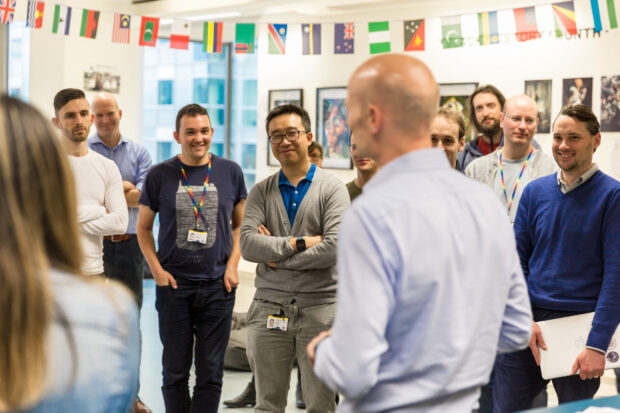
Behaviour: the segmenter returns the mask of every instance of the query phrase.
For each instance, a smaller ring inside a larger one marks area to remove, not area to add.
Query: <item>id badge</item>
[[[189,230],[188,235],[188,239],[187,237],[188,242],[194,242],[204,244],[208,243],[207,242],[207,232],[193,230]]]
[[[289,318],[282,316],[284,315],[269,315],[267,321],[267,329],[272,329],[284,331],[287,331],[288,319]]]

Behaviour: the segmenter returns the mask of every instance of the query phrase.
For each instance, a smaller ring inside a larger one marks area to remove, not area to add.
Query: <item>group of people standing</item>
[[[536,322],[586,312],[596,313],[585,347],[573,364],[574,375],[553,380],[560,403],[594,396],[605,368],[605,354],[620,318],[620,183],[599,170],[591,159],[601,140],[600,125],[591,110],[582,105],[566,105],[554,121],[551,159],[534,142],[538,119],[536,103],[524,94],[507,99],[492,85],[481,86],[470,97],[473,123],[481,135],[465,145],[465,123],[458,112],[438,108],[438,87],[429,68],[416,58],[387,53],[370,59],[355,70],[348,84],[347,109],[356,179],[346,185],[311,161],[313,136],[309,114],[295,105],[278,106],[267,115],[265,127],[271,150],[282,168],[247,192],[240,166],[209,152],[214,129],[203,106],[188,104],[177,113],[174,136],[182,149],[179,155],[153,166],[145,149],[120,134],[121,111],[112,95],[98,94],[90,105],[81,91],[67,88],[55,95],[53,124],[63,135],[56,140],[48,122],[33,108],[10,97],[0,100],[0,208],[0,230],[8,239],[0,245],[0,281],[5,287],[0,303],[4,329],[0,336],[0,381],[0,411],[137,411],[150,411],[137,397],[140,337],[138,321],[142,294],[143,256],[153,274],[163,353],[163,395],[167,412],[217,412],[220,403],[224,355],[229,336],[240,257],[256,263],[255,294],[248,315],[247,358],[254,374],[256,411],[284,412],[293,364],[299,365],[304,404],[309,412],[335,412],[337,395],[342,395],[339,412],[510,412],[532,407],[548,383],[540,376],[539,348],[547,348]],[[197,375],[192,394],[188,386],[191,364]],[[158,215],[157,250],[152,227]],[[87,140],[93,120],[98,132]]]

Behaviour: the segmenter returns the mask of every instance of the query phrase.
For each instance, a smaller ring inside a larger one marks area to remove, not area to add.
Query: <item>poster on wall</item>
[[[562,106],[570,104],[583,104],[592,109],[592,98],[593,78],[571,78],[569,79],[563,79],[563,89]]]
[[[329,88],[317,88],[317,104],[316,108],[317,116],[317,130],[316,141],[322,145],[324,150],[323,168],[349,169],[353,168],[349,148],[350,141],[349,130],[347,122],[347,112],[345,103],[346,93],[346,87],[333,87]]]
[[[601,124],[601,131],[606,132],[620,132],[620,76],[603,76],[601,79],[601,114],[600,118]]]
[[[471,95],[478,85],[478,83],[445,83],[443,84],[439,84],[440,106],[448,106],[460,112],[464,118],[466,127],[465,136],[466,141],[470,141],[474,136],[473,126],[469,122],[470,109],[468,103],[469,96]]]
[[[271,111],[273,108],[287,104],[292,104],[303,108],[303,89],[288,89],[284,90],[269,90],[269,102],[268,111]],[[280,165],[278,161],[274,156],[271,150],[271,145],[267,144],[267,164],[270,166],[278,166]]]
[[[551,104],[552,80],[525,80],[524,93],[530,97],[536,102],[538,109],[538,122],[537,133],[550,133],[551,117],[551,111],[552,109]]]
[[[107,92],[118,94],[120,90],[120,75],[117,68],[107,66],[97,65],[90,67],[84,71],[84,91]]]

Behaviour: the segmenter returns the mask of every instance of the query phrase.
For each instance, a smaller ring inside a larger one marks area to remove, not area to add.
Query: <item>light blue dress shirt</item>
[[[477,406],[480,386],[488,381],[496,353],[521,349],[528,345],[532,318],[527,290],[516,250],[514,235],[503,208],[489,188],[450,168],[442,149],[426,149],[411,152],[394,160],[380,170],[364,188],[363,193],[345,215],[338,244],[338,283],[337,312],[332,336],[321,342],[317,348],[315,372],[327,386],[345,395],[338,412],[469,412]]]
[[[109,159],[115,162],[120,171],[123,180],[128,181],[134,184],[138,190],[142,191],[142,187],[148,171],[152,164],[151,158],[145,147],[133,141],[121,136],[119,143],[112,149],[103,143],[96,133],[88,139],[88,147]],[[139,208],[128,208],[129,221],[128,226],[127,233],[132,234],[136,234],[136,228]]]

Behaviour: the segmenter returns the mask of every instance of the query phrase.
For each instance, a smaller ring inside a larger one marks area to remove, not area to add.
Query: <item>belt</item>
[[[122,242],[127,241],[134,237],[136,235],[132,234],[122,234],[118,235],[104,236],[104,240],[105,240],[113,242]]]

